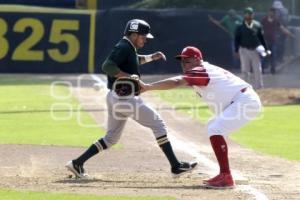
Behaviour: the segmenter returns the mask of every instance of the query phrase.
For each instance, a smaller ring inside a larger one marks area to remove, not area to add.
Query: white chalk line
[[[184,140],[174,136],[174,134],[169,134],[168,138],[169,137],[172,143],[172,146],[185,153],[193,157],[195,157],[198,162],[200,162],[211,170],[217,171],[218,173],[219,169],[219,166],[215,163],[199,152],[198,148],[196,148],[194,143],[190,142],[183,142]],[[248,185],[237,185],[235,189],[248,194],[249,194],[256,200],[268,200],[267,196],[263,193],[252,186]],[[246,180],[246,178],[242,176],[242,174],[236,170],[233,170],[233,176],[235,179],[242,180]],[[169,128],[168,129],[171,133],[176,131]]]
[[[195,157],[198,162],[200,162],[211,170],[218,171],[219,169],[218,165],[214,162],[212,161],[204,155],[199,152],[199,149],[194,143],[190,142],[181,142],[185,140],[176,136],[175,138],[174,134],[169,134],[168,137],[170,138],[173,147],[193,157]],[[268,200],[267,196],[262,192],[250,185],[237,185],[236,190],[246,193],[250,195],[256,200]],[[91,75],[92,79],[98,83],[102,86],[104,91],[108,91],[107,87],[106,89],[106,84],[102,79],[95,75]],[[239,171],[235,170],[233,170],[233,177],[237,179],[246,180]],[[171,132],[175,133],[177,132],[169,128],[167,129]]]

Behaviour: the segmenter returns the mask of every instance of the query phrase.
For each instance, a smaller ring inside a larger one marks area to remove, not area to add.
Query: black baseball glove
[[[132,75],[129,77],[121,77],[116,80],[113,85],[113,89],[118,96],[123,97],[129,97],[138,96],[141,92],[141,87],[139,83],[139,77],[136,75]]]

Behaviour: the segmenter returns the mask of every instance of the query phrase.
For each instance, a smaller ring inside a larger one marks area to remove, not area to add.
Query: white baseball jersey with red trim
[[[203,62],[203,66],[194,68],[186,72],[182,77],[187,81],[189,85],[194,87],[195,91],[199,94],[208,105],[211,110],[216,114],[221,113],[227,106],[231,104],[235,96],[240,93],[242,89],[252,86],[230,72],[224,69],[206,62]]]

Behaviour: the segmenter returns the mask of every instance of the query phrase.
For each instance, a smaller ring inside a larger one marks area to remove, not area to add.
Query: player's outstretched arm
[[[142,82],[141,83],[142,92],[153,90],[166,90],[171,89],[182,86],[187,85],[189,84],[184,80],[182,76],[178,76],[170,78],[155,82],[147,84],[146,84]]]
[[[230,33],[222,24],[222,20],[220,21],[217,20],[210,15],[208,15],[209,21],[210,21],[225,32],[230,35]]]

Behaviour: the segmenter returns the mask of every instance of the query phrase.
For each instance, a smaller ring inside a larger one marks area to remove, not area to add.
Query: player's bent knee
[[[166,135],[167,135],[167,131],[166,127],[153,127],[151,128],[153,132],[153,133],[156,138]]]
[[[163,136],[167,134],[167,128],[163,120],[159,119],[158,119],[154,121],[156,122],[148,126],[152,131],[156,138]]]
[[[259,100],[257,101],[251,102],[251,104],[246,104],[244,109],[245,113],[244,111],[242,118],[243,116],[246,120],[250,121],[255,119],[262,111],[262,106],[260,101]]]

